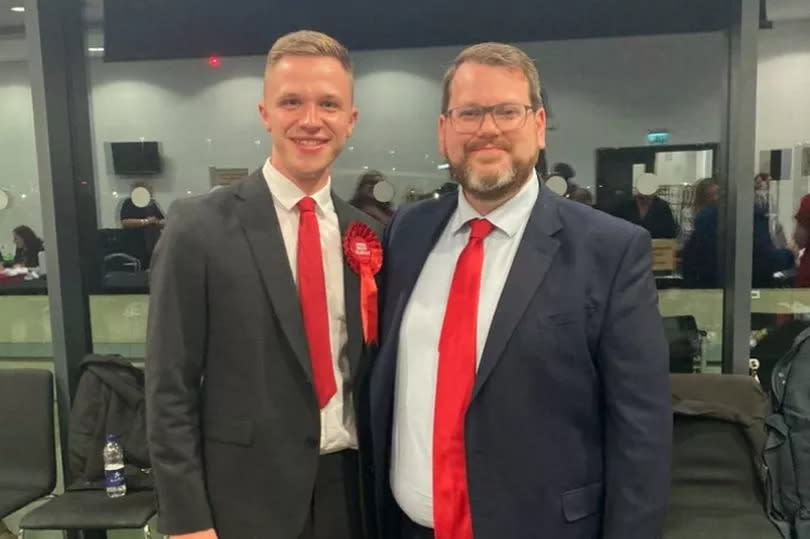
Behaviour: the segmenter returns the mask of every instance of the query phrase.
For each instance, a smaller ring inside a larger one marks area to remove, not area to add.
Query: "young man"
[[[545,114],[541,103],[539,75],[531,60],[519,48],[487,42],[462,51],[446,75],[438,133],[440,148],[461,188],[458,194],[415,204],[395,215],[386,234],[381,348],[372,373],[370,393],[372,438],[379,520],[384,538],[489,539],[547,538],[558,539],[647,539],[661,536],[669,484],[671,422],[667,345],[657,307],[648,232],[585,206],[555,196],[539,183],[535,171],[538,152],[545,147]]]
[[[316,32],[301,31],[281,37],[269,52],[259,115],[272,140],[271,156],[262,167],[238,185],[173,204],[153,265],[146,373],[148,436],[160,508],[160,530],[177,539],[352,539],[362,537],[356,403],[355,395],[367,366],[358,274],[345,263],[342,241],[347,231],[361,222],[378,233],[378,224],[331,193],[329,170],[355,126],[357,115],[352,98],[352,74],[347,50],[332,38]]]

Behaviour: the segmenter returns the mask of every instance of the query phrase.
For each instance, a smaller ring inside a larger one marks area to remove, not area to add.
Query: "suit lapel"
[[[236,196],[238,200],[237,213],[270,301],[290,345],[307,376],[311,380],[311,367],[308,354],[308,349],[297,292],[271,194],[261,170],[258,170],[242,182],[237,189]]]
[[[400,328],[404,311],[427,258],[457,206],[457,196],[446,196],[435,202],[439,207],[415,209],[422,212],[419,216],[409,216],[408,230],[397,228],[400,224],[395,215],[387,234],[398,234],[396,252],[389,252],[389,245],[384,245],[384,292],[385,298],[382,304],[381,346],[372,375],[372,415],[378,418],[390,418],[390,408],[392,404]],[[380,443],[377,439],[375,446]],[[377,434],[388,430],[384,429]]]
[[[371,406],[372,438],[378,475],[378,487],[380,493],[384,491],[383,487],[388,469],[386,464],[390,456],[386,451],[389,447],[392,423],[392,411],[394,398],[398,343],[403,313],[427,258],[457,206],[458,197],[448,195],[434,202],[428,202],[422,207],[412,210],[415,215],[407,215],[407,229],[400,229],[401,223],[395,214],[386,235],[397,234],[396,252],[392,252],[388,244],[384,244],[384,300],[382,304],[381,346],[371,376],[370,398]]]
[[[476,377],[472,398],[476,396],[496,366],[508,341],[511,337],[517,325],[546,276],[550,268],[559,247],[559,242],[554,236],[562,227],[557,211],[557,199],[544,185],[531,214],[496,309]]]
[[[357,374],[363,346],[361,314],[360,313],[360,297],[359,276],[346,264],[346,258],[342,254],[346,321],[348,338],[347,345],[347,352],[352,372]],[[332,198],[336,213],[338,218],[341,240],[345,235],[350,225],[355,221],[351,216],[352,211],[348,204],[333,193]]]
[[[435,203],[439,206],[438,211],[424,212],[424,218],[413,224],[414,230],[398,232],[405,237],[399,248],[400,253],[407,253],[409,267],[401,268],[407,273],[402,282],[403,286],[397,291],[398,295],[391,325],[392,331],[399,331],[403,314],[424,265],[429,255],[454,212],[457,206],[458,200],[457,196],[447,196],[440,199]],[[398,333],[387,341],[398,342]],[[420,230],[414,227],[420,225]]]

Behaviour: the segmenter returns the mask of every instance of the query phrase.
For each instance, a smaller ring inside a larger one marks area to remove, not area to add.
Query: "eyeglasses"
[[[502,103],[491,106],[463,106],[447,110],[444,114],[450,121],[454,129],[461,134],[471,134],[476,132],[480,129],[487,114],[491,114],[494,122],[500,131],[504,132],[516,130],[524,126],[529,112],[534,110],[533,106],[513,103]]]

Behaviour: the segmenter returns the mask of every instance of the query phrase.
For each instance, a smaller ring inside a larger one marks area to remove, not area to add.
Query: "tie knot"
[[[310,197],[303,197],[298,203],[299,211],[302,213],[310,212],[314,212],[315,204],[314,200]]]
[[[470,224],[470,240],[477,239],[483,239],[491,233],[495,226],[489,221],[485,219],[474,219],[469,222]]]

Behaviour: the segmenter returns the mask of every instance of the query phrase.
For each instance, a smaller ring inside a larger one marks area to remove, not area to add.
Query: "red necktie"
[[[310,358],[314,386],[318,404],[321,410],[325,406],[336,392],[336,384],[331,355],[329,323],[319,229],[315,209],[315,204],[312,198],[306,197],[299,201],[298,206],[300,212],[297,251],[297,268],[299,297]]]
[[[473,539],[472,528],[467,485],[464,436],[464,419],[471,395],[476,369],[476,347],[478,304],[483,260],[483,240],[494,228],[488,220],[477,219],[470,221],[470,233],[468,242],[457,261],[448,298],[439,344],[439,362],[435,400],[433,442],[433,508],[435,539]]]

